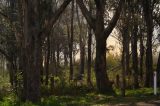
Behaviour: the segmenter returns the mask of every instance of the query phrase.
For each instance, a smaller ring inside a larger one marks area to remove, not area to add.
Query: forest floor
[[[30,102],[26,102],[24,103],[22,102],[11,92],[7,94],[2,98],[0,100],[0,106],[160,106],[160,96],[154,96],[153,93],[153,89],[151,88],[143,88],[135,90],[127,90],[126,93],[126,97],[121,97],[120,95],[120,91],[118,90],[116,90],[116,94],[115,96],[111,96],[103,94],[100,94],[94,91],[89,92],[85,89],[84,88],[80,89],[79,88],[77,89],[70,89],[69,92],[66,90],[65,91],[61,89],[62,94],[57,91],[56,92],[54,95],[49,95],[51,96],[45,95],[47,96],[42,97],[40,102],[36,104],[34,104]]]
[[[100,94],[95,91],[96,90],[91,90],[86,87],[77,87],[79,88],[71,87],[66,87],[62,86],[55,89],[52,95],[51,96],[49,88],[43,87],[42,88],[42,97],[40,102],[35,104],[32,103],[27,101],[25,103],[20,101],[19,99],[13,92],[10,88],[10,85],[8,81],[3,78],[0,77],[0,106],[160,106],[160,95],[156,96],[153,95],[153,88],[142,88],[134,90],[132,89],[127,89],[126,92],[126,97],[121,97],[120,94],[120,90],[116,89],[115,92],[117,93],[113,96],[114,95]],[[158,89],[158,94],[160,94],[160,89]]]

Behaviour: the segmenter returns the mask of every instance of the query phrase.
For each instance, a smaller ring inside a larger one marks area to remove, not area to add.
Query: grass
[[[142,88],[144,89],[132,90],[127,90],[126,93],[126,97],[122,97],[119,95],[115,96],[111,96],[100,94],[96,92],[88,92],[88,93],[84,90],[83,90],[75,95],[64,94],[58,95],[52,95],[48,97],[45,97],[41,98],[41,102],[34,104],[28,101],[24,103],[19,101],[13,93],[10,94],[3,98],[0,102],[0,106],[83,106],[98,105],[102,105],[106,104],[111,105],[122,103],[127,104],[133,104],[139,102],[146,102],[160,99],[160,97],[158,96],[154,96],[153,93],[153,89],[151,88]],[[115,90],[117,91],[117,94],[119,94],[119,90]]]
[[[10,85],[9,86],[9,81],[8,77],[1,77],[0,75],[0,106],[97,106],[106,105],[125,104],[134,104],[138,102],[148,102],[156,100],[160,100],[160,96],[154,96],[153,93],[153,89],[151,88],[143,88],[135,90],[126,90],[126,97],[121,97],[120,94],[120,90],[117,89],[115,90],[117,95],[113,96],[106,95],[97,93],[95,89],[92,90],[84,86],[82,87],[78,87],[66,85],[65,84],[60,86],[57,86],[52,95],[50,95],[49,88],[45,86],[42,86],[42,93],[43,97],[42,97],[40,102],[35,104],[31,103],[32,102],[26,101],[25,103],[20,101],[18,97],[12,92],[9,90],[8,89]],[[157,90],[160,91],[160,89]]]

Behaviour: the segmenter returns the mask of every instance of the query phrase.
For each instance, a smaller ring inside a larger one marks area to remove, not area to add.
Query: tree
[[[138,27],[135,23],[135,25],[133,25],[133,28],[131,34],[132,32],[131,38],[131,42],[132,56],[132,67],[133,71],[134,83],[133,84],[134,88],[138,88],[139,87],[138,78],[138,74],[139,76],[138,72],[139,74],[138,69],[138,57],[137,48],[138,34]]]
[[[146,45],[147,49],[146,50],[146,76],[145,85],[146,87],[150,87],[152,85],[153,69],[153,64],[152,49],[152,39],[153,33],[152,35],[153,31],[153,23],[152,10],[153,12],[152,8],[151,3],[152,5],[151,0],[143,0],[143,4],[142,2],[144,16],[147,28],[147,40]]]
[[[70,80],[73,80],[73,34],[74,34],[74,29],[73,29],[74,26],[73,26],[74,23],[73,23],[74,22],[74,0],[72,1],[72,9],[71,9],[71,28],[70,31],[71,33],[69,34],[69,31],[68,31],[68,36],[69,36],[69,57],[70,57]],[[69,35],[70,35],[70,36]]]
[[[59,9],[55,11],[55,13],[53,17],[46,18],[45,24],[43,29],[40,30],[41,26],[40,25],[40,11],[39,9],[40,5],[40,1],[38,0],[33,0],[35,1],[29,0],[23,2],[24,8],[24,43],[22,47],[24,51],[23,71],[24,76],[24,88],[23,92],[24,100],[29,100],[33,102],[36,102],[40,100],[40,76],[42,56],[42,45],[41,45],[43,38],[46,35],[44,34],[49,34],[51,29],[53,25],[64,10],[67,6],[72,0],[67,0],[61,5]]]
[[[91,28],[94,30],[96,41],[96,54],[95,67],[95,71],[96,77],[97,87],[100,92],[113,92],[112,85],[109,80],[106,70],[106,41],[108,37],[114,28],[119,18],[124,0],[120,0],[118,7],[116,10],[116,11],[107,28],[105,28],[104,23],[105,6],[106,2],[105,0],[95,0],[96,10],[96,19],[92,17],[92,16],[89,12],[84,4],[83,0],[77,0],[77,2],[82,12],[82,13],[86,19]]]
[[[122,55],[121,61],[122,67],[122,79],[121,90],[122,96],[125,96],[125,90],[127,87],[126,79],[127,77],[126,78],[127,74],[130,78],[129,74],[130,74],[129,64],[130,58],[129,50],[130,52],[130,32],[129,34],[131,24],[131,20],[130,7],[129,9],[130,5],[130,2],[125,2],[121,17],[120,16],[119,24],[117,25],[120,32],[122,36],[122,41],[120,39],[120,42],[122,42]],[[117,79],[119,79],[119,76],[117,76]],[[119,85],[118,83],[117,85]]]

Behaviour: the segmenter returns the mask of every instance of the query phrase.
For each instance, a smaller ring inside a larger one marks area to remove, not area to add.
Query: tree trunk
[[[91,54],[92,46],[91,48],[92,42],[92,31],[91,33],[92,30],[89,26],[88,29],[88,56],[87,69],[87,83],[89,87],[93,87],[93,85],[91,81],[91,70],[92,56],[92,52]],[[91,1],[91,0],[89,2],[89,10],[90,14],[92,14],[93,8]]]
[[[73,51],[72,53],[73,49],[73,36],[74,32],[73,28],[74,14],[74,1],[72,1],[72,5],[71,16],[72,14],[71,19],[71,34],[70,38],[69,42],[70,40],[69,45],[69,50],[70,64],[70,80],[73,80]]]
[[[98,8],[97,6],[96,13],[96,28],[95,32],[96,42],[96,52],[95,69],[96,79],[97,87],[99,91],[99,92],[103,93],[107,92],[108,93],[113,93],[112,85],[109,80],[106,70],[106,40],[104,36],[105,36],[103,32],[104,32],[104,20],[103,16],[105,7],[104,1],[102,0],[100,4],[100,2],[101,1],[97,1],[98,4],[99,2],[99,6],[97,3]]]
[[[126,61],[126,57],[125,53],[126,55],[125,50],[125,40],[123,38],[123,45],[122,58],[121,63],[122,61],[122,83],[121,90],[121,94],[124,98],[125,94],[126,84],[125,76],[126,78],[126,68],[125,64],[126,66],[125,62],[126,63],[125,59]]]
[[[147,37],[146,48],[147,46],[146,53],[146,74],[145,78],[146,78],[145,82],[145,86],[147,87],[151,87],[152,86],[153,78],[153,64],[152,49],[152,39],[153,33],[152,35],[153,31],[153,23],[152,12],[153,10],[151,8],[151,0],[143,0],[143,7],[144,17],[146,22],[147,28]]]
[[[160,76],[160,52],[159,54],[157,64],[156,73],[157,71],[157,76]],[[156,77],[158,78],[157,81],[157,86],[160,87],[160,77]]]
[[[132,34],[131,38],[132,36],[131,41],[132,55],[132,65],[133,73],[132,71],[134,79],[132,80],[134,80],[133,85],[135,89],[139,87],[138,78],[138,74],[139,76],[138,71],[138,60],[137,45],[138,38],[137,34],[138,30],[138,26],[136,25],[134,25],[132,30]]]
[[[55,84],[54,78],[55,76],[56,68],[56,64],[55,51],[55,40],[53,36],[52,38],[51,42],[52,46],[51,52],[52,50],[51,59],[51,80],[50,78],[51,84],[51,91],[53,91]]]
[[[93,86],[91,80],[91,49],[92,39],[92,35],[91,30],[89,27],[88,40],[88,58],[87,71],[88,69],[87,74],[87,83],[89,87],[92,86]]]
[[[91,28],[93,29],[95,33],[96,43],[96,55],[95,66],[95,70],[97,86],[98,90],[103,93],[104,92],[113,93],[112,85],[109,80],[108,77],[106,70],[106,41],[110,34],[114,28],[115,27],[120,15],[122,9],[122,5],[124,1],[125,0],[120,0],[118,7],[113,17],[109,23],[107,28],[104,28],[104,21],[105,7],[106,1],[104,0],[95,0],[96,10],[96,18],[93,18],[89,13],[85,5],[84,4],[83,0],[77,0],[77,2],[80,8],[82,13],[86,19]]]
[[[45,85],[48,85],[49,73],[49,67],[50,53],[50,38],[48,34],[47,39],[47,49],[46,62],[45,66],[46,74]]]
[[[130,67],[130,38],[129,31],[127,31],[128,33],[126,35],[126,45],[125,43],[126,48],[125,53],[126,51],[126,59],[125,57],[126,61],[126,64],[125,62],[126,68],[126,74],[128,77],[128,83],[126,84],[126,88],[129,84],[130,82],[129,78],[130,79],[131,72]]]
[[[42,37],[38,36],[39,30],[39,20],[38,6],[39,5],[37,0],[33,1],[27,0],[29,1],[25,1],[25,5],[24,5],[25,10],[24,17],[24,35],[25,39],[24,50],[25,58],[23,66],[24,72],[23,71],[24,77],[24,98],[25,100],[29,100],[33,102],[36,102],[40,100],[40,71],[41,63],[40,65],[41,58],[42,58],[40,54],[42,53],[41,46],[41,38]]]
[[[83,34],[82,27],[83,24],[81,20],[80,22],[80,18],[78,17],[80,17],[78,9],[78,5],[76,5],[77,18],[78,22],[79,30],[80,31],[79,36],[79,40],[80,44],[79,42],[80,48],[80,79],[82,80],[84,76],[84,71],[85,57],[85,44],[84,39],[85,41],[84,37],[85,36],[81,34]]]
[[[106,70],[106,40],[102,39],[98,39],[96,43],[96,54],[95,67],[95,71],[96,77],[97,87],[99,91],[99,92],[103,93],[107,92],[108,93],[113,93],[112,85],[111,84],[108,78]]]
[[[83,44],[82,37],[81,37],[80,38],[81,42],[80,40],[80,76],[81,78],[80,79],[82,80],[84,76],[84,69],[85,55],[85,45]],[[80,37],[81,35],[80,33]]]
[[[14,86],[14,72],[13,67],[10,62],[7,64],[7,70],[9,71],[9,75],[11,86],[15,87]]]
[[[140,35],[141,33],[140,38],[140,78],[142,82],[143,80],[143,74],[144,74],[143,70],[144,62],[143,64],[144,58],[144,49],[143,40],[143,36],[141,32]]]
[[[31,45],[26,46],[25,57],[26,57],[25,60],[26,60],[25,63],[25,70],[24,77],[27,77],[24,80],[24,89],[25,95],[24,93],[25,99],[25,100],[29,100],[33,102],[36,102],[40,100],[40,70],[41,64],[40,64],[41,62],[40,61],[42,57],[40,57],[41,49],[40,45],[39,47],[39,41],[42,39],[34,38],[37,39],[30,44]]]
[[[129,41],[129,38],[128,40],[129,36],[128,31],[128,27],[129,26],[125,25],[122,30],[122,35],[123,41],[122,42],[123,46],[122,57],[121,63],[122,61],[122,82],[121,91],[123,98],[125,96],[126,82],[126,73],[128,70],[126,69],[129,69],[129,63],[126,62],[129,62],[129,58],[127,57],[128,55],[129,49],[128,51],[129,47],[129,43],[128,45]]]

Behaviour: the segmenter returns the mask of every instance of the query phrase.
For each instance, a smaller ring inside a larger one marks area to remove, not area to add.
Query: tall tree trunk
[[[126,61],[126,64],[125,62],[126,68],[126,74],[128,77],[128,84],[127,82],[126,87],[129,85],[130,81],[131,70],[130,69],[130,36],[129,31],[127,31],[128,33],[126,35],[126,51],[125,49],[126,55],[126,59],[125,57]]]
[[[52,37],[51,43],[52,45],[52,47],[51,52],[52,50],[51,59],[51,80],[50,78],[51,84],[51,91],[53,91],[55,85],[54,76],[55,78],[56,67],[56,63],[55,50],[55,41],[54,37]]]
[[[89,27],[88,40],[88,58],[87,71],[88,69],[87,74],[87,82],[88,86],[93,86],[91,80],[91,49],[92,39],[92,35],[91,30]]]
[[[121,63],[122,61],[122,83],[121,90],[121,94],[124,98],[125,94],[126,84],[125,76],[126,77],[125,73],[126,75],[126,70],[125,63],[126,63],[125,59],[126,61],[125,57],[126,59],[125,55],[126,57],[125,52],[125,39],[123,37],[123,45],[122,58]]]
[[[91,65],[92,59],[91,61],[92,57],[92,53],[91,55],[92,46],[91,48],[92,42],[92,30],[89,26],[88,29],[88,56],[87,69],[87,83],[89,87],[93,87],[93,85],[91,81]],[[91,0],[89,2],[89,11],[91,15],[92,13],[93,8],[92,5]]]
[[[152,86],[153,76],[153,64],[152,49],[152,39],[153,33],[152,35],[153,31],[153,21],[152,12],[153,10],[151,8],[151,0],[143,0],[143,7],[144,17],[146,22],[147,28],[147,37],[146,48],[147,46],[146,53],[146,74],[145,85],[146,87],[150,87]]]
[[[95,69],[96,77],[97,87],[100,93],[101,92],[103,93],[108,92],[113,93],[112,85],[109,80],[106,70],[106,40],[104,36],[105,36],[103,32],[104,32],[104,18],[103,18],[105,6],[105,1],[103,0],[100,1],[102,2],[98,1],[96,2],[98,2],[97,6],[98,6],[96,10],[96,28],[95,32],[96,42],[96,52]]]
[[[143,81],[143,77],[144,71],[143,73],[144,60],[144,49],[143,40],[143,36],[141,32],[140,35],[141,33],[140,38],[140,77],[141,81]],[[141,30],[141,29],[140,28],[140,30]]]
[[[139,76],[138,72],[139,74],[138,69],[138,58],[137,47],[138,35],[137,34],[138,30],[138,26],[136,25],[134,25],[132,30],[131,41],[132,55],[132,65],[133,73],[132,71],[133,75],[134,80],[133,78],[134,81],[133,84],[134,88],[138,88],[139,87],[138,78],[138,74]]]
[[[77,2],[82,12],[82,13],[86,19],[91,28],[93,29],[95,33],[96,43],[96,55],[95,66],[95,70],[97,86],[98,90],[103,93],[104,92],[113,93],[112,85],[109,80],[108,77],[106,70],[106,41],[110,34],[114,28],[118,20],[122,9],[122,5],[124,2],[124,0],[120,0],[118,7],[113,17],[109,23],[107,28],[104,28],[104,19],[105,7],[106,1],[104,0],[94,0],[96,5],[96,18],[93,18],[91,14],[88,11],[84,4],[83,0],[77,0]]]
[[[159,54],[157,64],[156,73],[157,71],[157,76],[160,76],[160,52]],[[158,87],[160,87],[160,77],[156,77],[158,78],[157,81]]]
[[[72,53],[73,49],[73,36],[74,32],[73,28],[74,14],[74,1],[72,1],[72,5],[71,16],[72,14],[71,19],[71,34],[70,38],[69,47],[70,50],[69,50],[70,64],[70,80],[73,80],[73,51]]]
[[[45,85],[48,85],[49,75],[49,67],[50,53],[50,38],[48,34],[47,39],[47,49],[46,62],[45,66],[46,74]]]
[[[129,64],[127,63],[129,60],[128,55],[129,49],[128,51],[129,47],[128,48],[129,44],[127,43],[129,43],[129,39],[127,38],[129,38],[128,29],[128,25],[125,25],[122,30],[122,39],[123,37],[122,46],[123,44],[122,58],[121,63],[122,61],[122,87],[121,85],[122,94],[123,98],[125,96],[126,82],[126,73],[128,70],[126,69],[129,69]]]
[[[85,45],[83,44],[82,37],[80,37],[80,41],[81,39],[80,44],[80,76],[81,78],[79,79],[83,79],[84,75],[84,69],[85,55]],[[81,33],[80,36],[82,36]]]
[[[39,26],[39,17],[38,8],[39,4],[37,0],[33,1],[31,0],[30,0],[23,2],[25,3],[24,8],[25,8],[24,19],[24,34],[25,40],[24,44],[25,48],[25,51],[22,51],[25,53],[24,70],[24,98],[25,100],[29,100],[33,102],[36,102],[40,100],[40,68],[41,66],[40,62],[41,58],[42,58],[40,54],[42,53],[41,48],[41,37],[39,36],[38,35],[40,27]]]
[[[77,15],[78,19],[77,17],[79,29],[80,31],[79,35],[79,39],[80,45],[79,43],[80,47],[80,79],[82,80],[84,76],[84,71],[85,57],[85,48],[84,35],[81,34],[83,34],[82,27],[83,24],[79,17],[81,16],[79,16],[78,5],[76,5],[76,9]]]
[[[96,78],[97,86],[98,90],[102,93],[109,92],[113,92],[112,85],[111,85],[107,75],[106,68],[106,40],[102,39],[97,39],[96,42],[97,40],[96,45],[96,53],[95,68]]]

